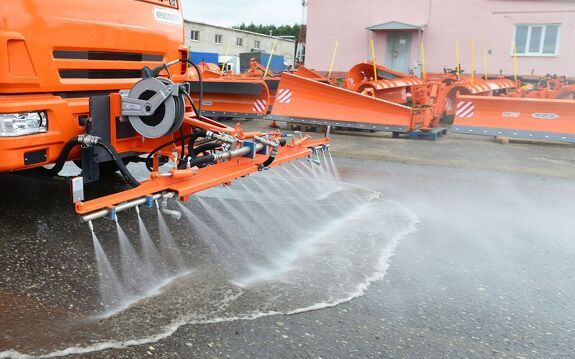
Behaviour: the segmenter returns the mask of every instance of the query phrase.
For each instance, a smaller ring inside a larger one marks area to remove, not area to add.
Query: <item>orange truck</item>
[[[160,199],[178,197],[183,200],[200,190],[226,183],[250,173],[308,155],[318,148],[325,148],[328,139],[313,141],[307,137],[285,137],[278,133],[249,133],[214,122],[202,116],[202,96],[196,102],[189,96],[190,84],[186,82],[190,62],[184,39],[183,18],[180,0],[9,0],[0,3],[0,172],[20,171],[38,168],[51,176],[58,174],[66,161],[73,160],[82,167],[82,175],[71,180],[77,212],[87,221],[103,217],[115,218],[117,212],[145,204],[150,205]],[[133,189],[84,202],[83,183],[99,180],[101,171],[121,171]],[[124,164],[132,161],[145,162],[150,172],[149,181],[137,182]],[[160,168],[171,159],[175,165],[167,171]]]

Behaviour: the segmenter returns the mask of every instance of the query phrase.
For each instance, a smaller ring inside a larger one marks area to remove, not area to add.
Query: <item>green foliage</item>
[[[299,37],[301,25],[297,24],[291,25],[282,25],[278,26],[274,25],[265,25],[261,24],[257,25],[253,23],[246,25],[244,22],[240,25],[233,26],[233,28],[263,34],[270,35],[270,30],[273,36],[293,36],[297,40]]]

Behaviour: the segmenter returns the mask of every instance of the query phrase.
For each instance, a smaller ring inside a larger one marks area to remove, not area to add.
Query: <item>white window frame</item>
[[[215,34],[215,39],[214,37],[215,44],[220,45],[224,44],[223,43],[223,34]],[[218,39],[220,40],[218,43]]]
[[[261,47],[261,40],[254,40],[254,48],[256,49],[260,49]]]
[[[511,56],[515,56],[515,51],[517,32],[518,27],[523,26],[528,27],[526,42],[525,53],[517,53],[517,57],[555,57],[559,56],[561,33],[561,24],[555,23],[535,24],[537,23],[520,23],[515,25],[512,45],[511,48]],[[544,46],[547,26],[557,26],[558,28],[556,45],[555,49],[555,53],[551,54],[547,54],[543,53]],[[542,27],[541,39],[539,48],[539,52],[530,52],[530,46],[532,29],[538,27]]]
[[[236,40],[236,46],[239,47],[243,47],[244,45],[244,38],[240,37],[237,37]]]
[[[193,28],[190,32],[190,37],[191,41],[198,42],[200,41],[200,31],[198,30],[193,30]],[[195,40],[193,35],[193,33],[197,34],[197,38]]]

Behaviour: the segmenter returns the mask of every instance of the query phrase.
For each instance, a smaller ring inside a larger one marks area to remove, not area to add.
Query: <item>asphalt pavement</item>
[[[104,319],[94,316],[101,308],[93,244],[86,226],[78,221],[68,200],[66,180],[49,182],[12,175],[0,175],[0,358],[33,355],[67,355],[94,358],[175,358],[179,357],[242,358],[564,358],[575,357],[575,201],[575,147],[562,145],[500,144],[491,139],[449,135],[435,142],[392,139],[382,134],[339,132],[334,135],[332,152],[343,181],[361,190],[382,193],[382,201],[369,206],[355,218],[339,213],[326,232],[330,237],[307,247],[290,273],[265,279],[265,283],[238,287],[211,251],[201,244],[202,230],[192,237],[184,227],[168,222],[192,272],[172,282],[166,292],[146,299],[124,313]],[[121,261],[114,249],[114,224],[105,223],[98,226],[104,247],[111,251],[112,262]],[[92,188],[92,194],[124,188],[120,176],[115,176]],[[137,222],[126,217],[124,228],[129,235],[137,233]],[[155,213],[146,213],[151,233],[156,233]],[[245,126],[260,129],[264,124],[251,120]]]

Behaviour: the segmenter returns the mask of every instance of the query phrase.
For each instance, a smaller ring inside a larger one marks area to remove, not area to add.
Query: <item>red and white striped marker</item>
[[[445,108],[446,112],[451,112],[453,108],[453,99],[450,97],[449,96],[446,100],[446,104]]]
[[[467,102],[459,102],[457,105],[457,110],[456,117],[461,118],[472,118],[474,115],[475,108],[475,104],[474,103],[470,101],[465,101]]]
[[[280,89],[278,93],[278,102],[283,104],[287,104],[291,103],[292,97],[292,91],[288,89]]]
[[[263,100],[256,100],[254,103],[253,108],[253,112],[261,113],[267,111],[267,101]]]

